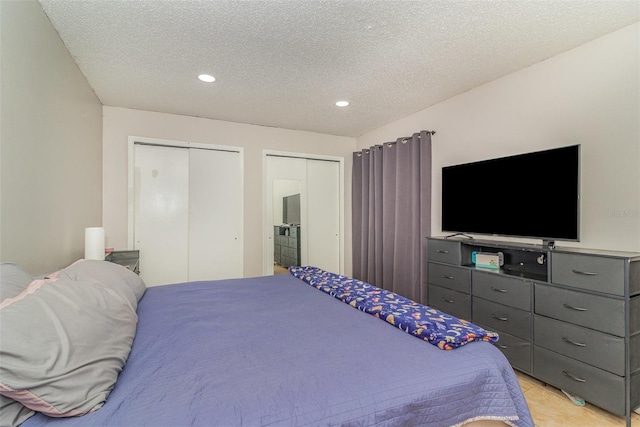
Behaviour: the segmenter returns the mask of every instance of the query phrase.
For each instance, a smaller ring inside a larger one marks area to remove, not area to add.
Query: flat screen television
[[[470,163],[442,167],[442,228],[444,232],[538,238],[548,241],[562,240],[569,241],[579,241],[580,145],[559,148]]]

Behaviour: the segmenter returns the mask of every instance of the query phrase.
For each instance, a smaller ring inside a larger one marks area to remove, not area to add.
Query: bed
[[[488,342],[472,342],[450,351],[443,350],[363,311],[354,308],[292,275],[274,276],[206,282],[196,282],[149,288],[142,298],[128,296],[129,301],[136,299],[137,326],[130,351],[104,406],[83,416],[52,417],[37,413],[22,423],[23,427],[56,426],[305,426],[330,425],[353,426],[455,426],[482,423],[534,427],[514,372],[500,351]],[[5,396],[19,398],[16,391],[5,385],[0,390]],[[110,328],[109,335],[118,335],[119,326]],[[70,277],[80,280],[82,275],[77,273]]]

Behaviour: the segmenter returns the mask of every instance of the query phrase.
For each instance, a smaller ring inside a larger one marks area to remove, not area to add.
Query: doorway
[[[339,157],[321,156],[264,150],[263,154],[264,210],[264,259],[263,274],[268,275],[288,272],[287,268],[292,265],[312,265],[336,273],[343,273],[344,266],[344,159]]]

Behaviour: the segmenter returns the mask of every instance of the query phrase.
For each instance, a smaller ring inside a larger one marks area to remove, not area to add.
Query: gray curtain
[[[353,154],[352,200],[353,260],[353,273],[354,277],[425,304],[423,284],[426,273],[426,237],[430,235],[431,213],[431,132],[423,131],[408,138],[399,138],[396,142],[377,145]]]

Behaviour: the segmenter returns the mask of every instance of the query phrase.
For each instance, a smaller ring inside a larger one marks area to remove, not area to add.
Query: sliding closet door
[[[188,280],[189,246],[189,157],[188,150],[172,147],[135,144],[135,196],[134,249],[140,249],[141,277],[148,286],[162,284],[183,282]]]
[[[140,250],[140,275],[148,286],[152,286],[200,280],[210,280],[243,277],[243,175],[241,150],[233,151],[233,147],[214,149],[202,144],[181,143],[184,147],[176,142],[173,146],[139,143],[134,143],[134,161],[133,248]]]
[[[331,272],[340,273],[341,251],[341,206],[340,202],[341,192],[341,163],[336,160],[319,160],[302,157],[289,157],[283,154],[266,154],[265,193],[265,257],[264,274],[272,274],[274,262],[274,244],[273,225],[281,225],[283,219],[274,214],[274,204],[282,204],[282,199],[274,190],[279,181],[297,182],[301,193],[300,205],[301,264],[316,266]]]
[[[189,196],[190,202],[189,213],[189,281],[234,278],[243,276],[243,233],[242,198],[243,182],[241,156],[238,152],[196,149],[189,149],[190,162],[189,173],[190,179]]]
[[[332,161],[307,160],[307,204],[308,264],[336,273],[340,273],[340,234],[339,199],[340,192],[339,183],[339,163]]]
[[[300,218],[301,234],[300,239],[301,263],[306,266],[307,260],[307,243],[306,222],[307,209],[306,200],[307,194],[305,190],[306,186],[306,159],[276,156],[266,156],[266,173],[265,177],[267,182],[265,201],[265,208],[267,243],[265,250],[265,275],[273,274],[274,258],[274,225],[283,225],[282,208],[274,209],[274,203],[282,206],[282,199],[274,200],[274,185],[275,181],[285,181],[292,185],[296,185],[300,190],[301,197],[300,202]],[[280,215],[273,215],[276,210]]]

